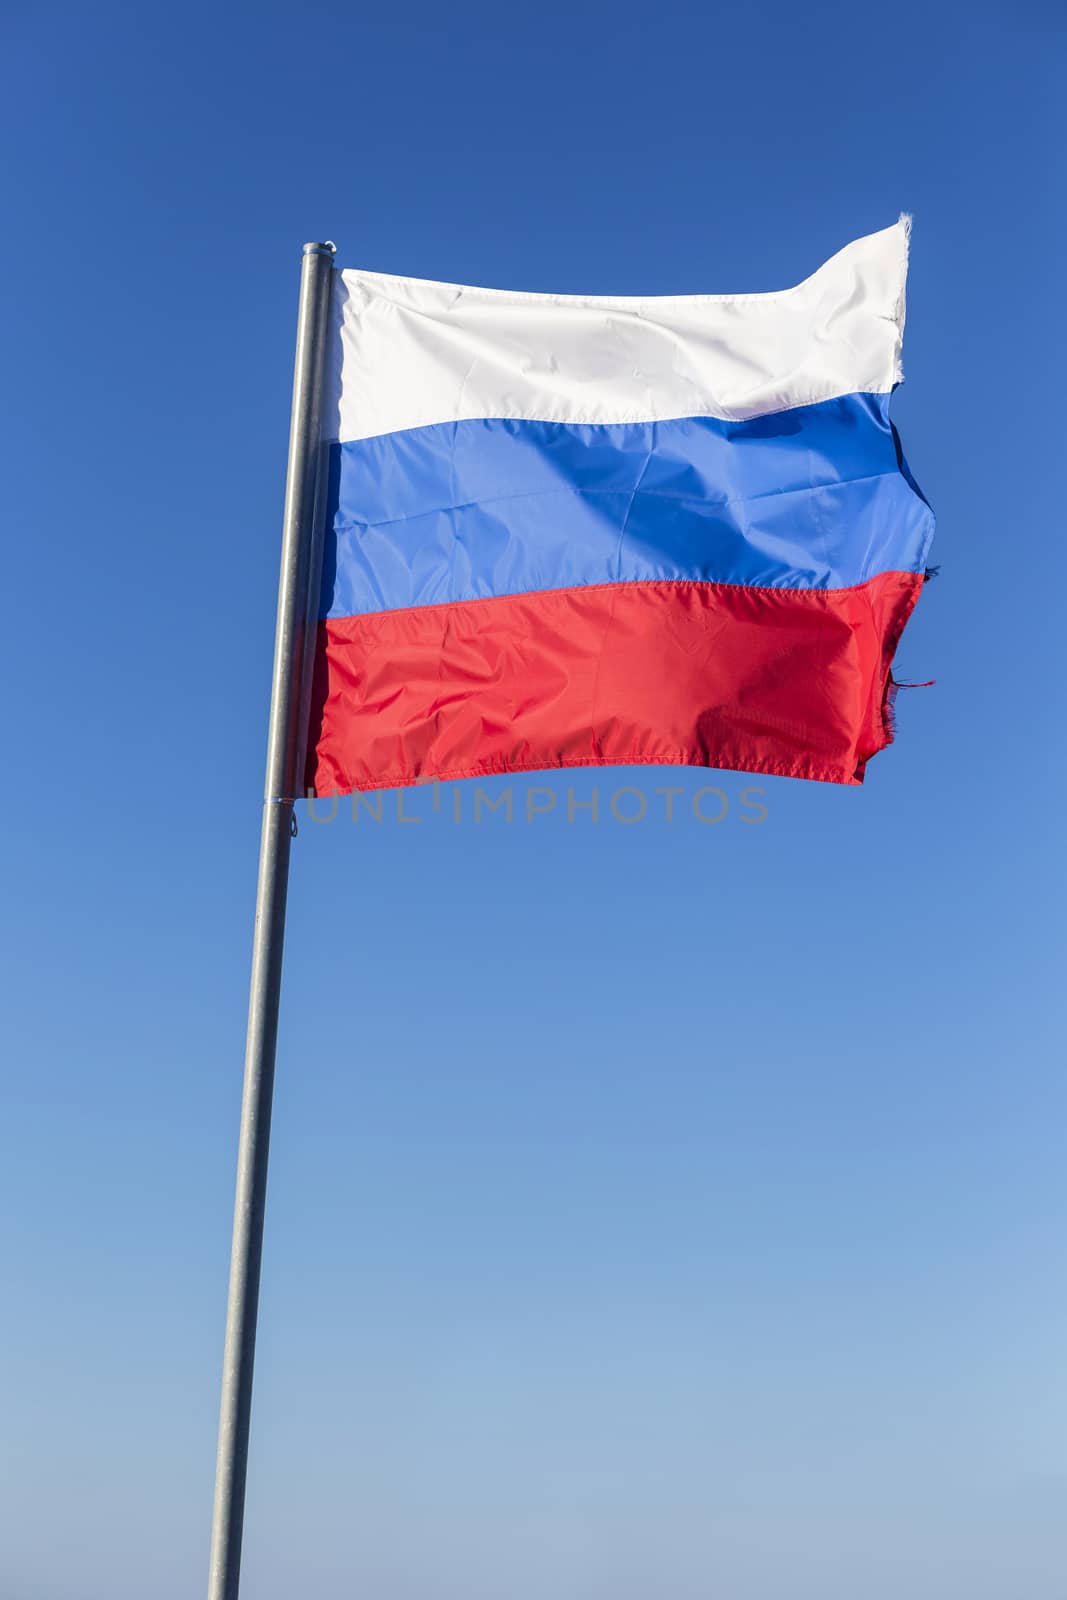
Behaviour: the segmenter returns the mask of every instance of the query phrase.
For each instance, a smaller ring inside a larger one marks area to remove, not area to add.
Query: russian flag
[[[869,758],[890,741],[891,660],[923,583],[934,518],[908,471],[889,414],[889,396],[900,379],[909,229],[905,217],[894,226],[851,243],[795,288],[773,293],[636,298],[516,293],[354,271],[335,272],[328,350],[329,473],[321,605],[309,744],[308,785],[318,795],[512,771],[614,764],[681,763],[858,784]]]

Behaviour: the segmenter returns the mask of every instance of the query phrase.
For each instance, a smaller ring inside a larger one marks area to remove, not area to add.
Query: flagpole
[[[306,702],[305,682],[311,655],[306,643],[316,615],[322,544],[315,508],[321,456],[321,417],[324,357],[334,246],[326,242],[304,245],[300,292],[264,801],[259,864],[218,1441],[208,1600],[238,1600],[254,1360],[289,861],[304,739],[301,711]]]

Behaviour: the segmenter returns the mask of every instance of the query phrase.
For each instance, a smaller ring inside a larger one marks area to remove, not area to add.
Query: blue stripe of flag
[[[488,418],[433,425],[332,446],[322,616],[335,617],[591,584],[675,580],[803,589],[851,588],[884,571],[921,572],[933,532],[933,516],[900,461],[887,395],[856,394],[740,422],[699,418],[603,425]]]

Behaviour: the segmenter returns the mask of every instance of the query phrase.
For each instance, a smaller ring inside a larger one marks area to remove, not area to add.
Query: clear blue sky
[[[894,410],[912,466],[939,515],[938,562],[898,660],[899,675],[938,685],[899,697],[899,737],[858,790],[680,771],[676,820],[664,822],[660,769],[544,779],[560,804],[530,825],[411,804],[421,823],[304,825],[295,848],[246,1543],[251,1600],[1062,1600],[1067,1593],[1062,843],[1062,270],[1067,234],[1053,178],[1065,141],[1051,98],[1066,66],[1061,11],[1024,5],[203,5],[101,5],[10,9],[4,23],[4,679],[7,689],[0,1180],[1,1592],[7,1600],[187,1600],[205,1573],[297,278],[302,241],[329,236],[347,265],[509,287],[619,293],[771,289],[794,283],[850,238],[915,213],[905,370]],[[649,796],[642,824],[565,819],[566,787],[587,800],[593,783]],[[695,822],[690,798],[709,781],[728,797],[721,824]],[[766,821],[746,824],[739,797],[750,781],[764,790]]]

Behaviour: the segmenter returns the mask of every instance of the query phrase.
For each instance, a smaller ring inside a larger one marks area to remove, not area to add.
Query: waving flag
[[[889,415],[889,394],[900,380],[909,228],[906,220],[849,245],[798,286],[778,293],[637,298],[515,293],[353,271],[334,272],[327,423],[331,435],[326,542],[307,781],[318,795],[509,771],[622,763],[686,763],[855,784],[891,736],[888,709],[892,657],[923,582],[934,517],[907,471]]]

